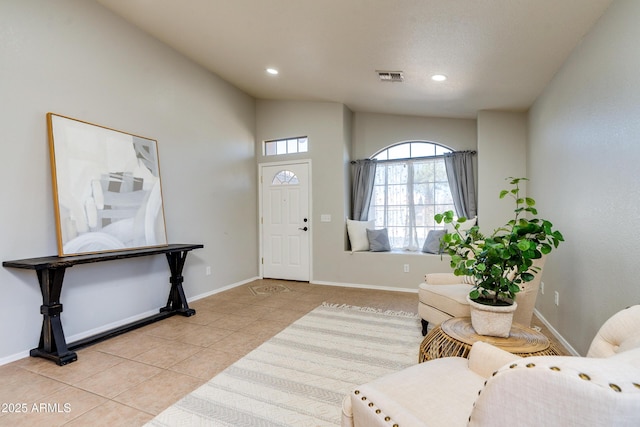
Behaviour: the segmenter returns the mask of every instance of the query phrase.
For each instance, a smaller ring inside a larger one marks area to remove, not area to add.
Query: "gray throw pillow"
[[[447,230],[431,230],[428,234],[423,247],[422,251],[426,253],[438,254],[442,253],[440,246],[441,240]]]
[[[369,250],[375,252],[379,252],[390,251],[390,245],[388,237],[388,232],[386,228],[375,230],[367,229],[367,235],[370,245]]]

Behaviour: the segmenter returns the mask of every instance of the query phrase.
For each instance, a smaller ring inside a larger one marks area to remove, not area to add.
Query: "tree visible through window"
[[[434,217],[436,213],[454,209],[452,198],[447,177],[443,154],[453,151],[442,145],[429,142],[412,141],[396,144],[378,152],[371,158],[378,159],[372,199],[369,212],[369,220],[375,220],[375,228],[387,228],[392,249],[420,250],[429,231],[443,227],[435,223]]]

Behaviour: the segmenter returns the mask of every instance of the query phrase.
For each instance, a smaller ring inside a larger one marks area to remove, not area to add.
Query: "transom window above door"
[[[290,154],[308,152],[308,136],[302,136],[300,137],[296,137],[283,139],[264,141],[263,146],[263,155],[268,156]]]

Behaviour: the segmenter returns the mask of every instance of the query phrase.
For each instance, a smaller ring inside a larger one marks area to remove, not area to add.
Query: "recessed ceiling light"
[[[279,72],[277,69],[273,68],[268,68],[267,67],[266,72],[272,75],[276,75],[280,73]]]
[[[440,74],[436,74],[431,77],[432,80],[440,82],[444,81],[448,78],[444,75]]]

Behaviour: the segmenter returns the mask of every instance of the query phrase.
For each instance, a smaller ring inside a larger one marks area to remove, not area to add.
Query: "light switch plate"
[[[331,222],[331,215],[329,214],[321,214],[321,222]]]

